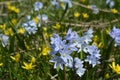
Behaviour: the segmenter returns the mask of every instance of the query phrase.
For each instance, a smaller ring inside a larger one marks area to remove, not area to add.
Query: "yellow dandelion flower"
[[[17,7],[14,11],[17,13],[21,12],[20,11]]]
[[[80,13],[79,12],[75,12],[74,15],[77,19],[80,15]]]
[[[60,23],[56,23],[56,25],[52,27],[54,28],[58,30],[59,30],[61,26]]]
[[[94,42],[92,43],[96,46],[98,46],[97,42]]]
[[[14,25],[18,22],[17,21],[16,19],[12,19],[11,21]]]
[[[35,63],[36,61],[35,57],[32,56],[31,61],[31,63]]]
[[[4,31],[5,36],[6,35],[13,36],[14,33],[13,32],[12,28],[8,28],[8,29]]]
[[[113,63],[112,61],[112,65],[109,64],[110,68],[112,68],[112,70],[118,74],[120,74],[120,65],[117,64],[116,66],[114,61]]]
[[[21,11],[19,9],[14,6],[12,6],[9,2],[7,6],[8,10],[12,11],[16,13],[19,13]]]
[[[93,38],[94,43],[95,42],[98,42],[99,38],[96,34]]]
[[[0,29],[2,29],[4,31],[6,27],[6,24],[2,24],[4,25],[0,25]]]
[[[37,25],[39,22],[39,21],[38,17],[36,17],[32,19],[36,22]]]
[[[10,56],[11,59],[17,62],[21,61],[20,60],[20,53],[18,53],[14,56]]]
[[[0,67],[3,66],[3,63],[0,63]]]
[[[83,18],[88,19],[89,17],[90,16],[86,13],[82,13],[83,17]]]
[[[31,63],[29,63],[23,62],[24,66],[20,66],[24,69],[29,70],[33,69],[36,65],[34,65]]]
[[[50,53],[50,48],[47,46],[43,48],[42,51],[39,56],[41,55],[45,56],[48,55],[49,51]]]
[[[47,39],[49,36],[50,35],[46,32],[45,31],[44,35]]]
[[[26,44],[25,45],[26,49],[29,50],[30,48],[30,46]]]
[[[43,27],[43,30],[46,31],[47,31],[47,27]]]
[[[110,76],[108,72],[105,76],[105,77],[107,80]]]
[[[110,10],[112,11],[111,12],[115,14],[118,13],[118,10],[114,8]]]
[[[25,33],[25,29],[24,28],[20,28],[19,30],[18,28],[18,33],[23,34]]]

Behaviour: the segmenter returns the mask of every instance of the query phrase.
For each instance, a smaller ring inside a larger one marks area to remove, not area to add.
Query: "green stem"
[[[65,64],[64,66],[64,71],[63,69],[64,73],[64,80],[66,80],[66,73]]]
[[[81,51],[80,54],[80,58],[82,61],[83,57],[83,51]]]

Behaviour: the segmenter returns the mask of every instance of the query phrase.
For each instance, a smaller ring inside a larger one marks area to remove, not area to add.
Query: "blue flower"
[[[70,43],[67,43],[67,46],[69,46],[69,49],[72,51],[78,51],[77,46],[76,48],[76,44],[72,43],[68,42]]]
[[[83,37],[79,37],[81,38],[78,38],[74,44],[76,44],[76,46],[78,49],[78,53],[83,50],[84,50],[84,48],[89,44],[86,44],[84,40],[86,39]]]
[[[5,47],[8,45],[8,41],[9,37],[3,34],[0,34],[0,39],[2,43],[2,46]]]
[[[52,0],[51,2],[53,6],[56,6],[56,9],[59,9],[60,5],[59,2],[55,1],[57,0]]]
[[[43,21],[47,21],[48,20],[48,16],[45,14],[40,14],[36,17],[41,21],[42,20]]]
[[[35,2],[33,6],[34,6],[34,10],[37,11],[38,11],[43,8],[43,3],[39,2]]]
[[[92,54],[96,54],[94,55],[99,54],[100,50],[98,50],[98,48],[94,45],[90,46],[85,47],[87,48],[83,48],[86,50],[83,50],[87,53]]]
[[[87,46],[84,51],[87,53],[91,54],[90,55],[89,54],[85,60],[87,63],[88,61],[90,65],[91,63],[93,67],[97,64],[100,64],[100,61],[99,60],[101,55],[99,54],[100,50],[98,50],[98,48],[94,45],[90,46]]]
[[[49,17],[45,14],[38,14],[37,19],[38,17],[39,22],[37,23],[39,28],[40,26],[41,28],[42,21],[45,22],[47,22],[48,18]]]
[[[70,28],[67,33],[65,39],[69,41],[69,45],[75,49],[75,51],[79,49],[76,48],[80,48],[79,51],[83,50],[81,49],[82,45],[82,43],[84,43],[83,39],[82,41],[81,39],[83,38],[80,38],[76,32],[74,30],[73,32],[71,28]]]
[[[79,38],[78,34],[74,31],[73,32],[71,28],[70,28],[67,33],[65,39],[71,41],[69,42],[74,42],[75,39]]]
[[[57,67],[60,67],[61,70],[63,70],[63,65],[65,64],[64,60],[60,57],[56,56],[54,56],[52,60],[48,60],[51,62],[52,62],[56,63],[54,65],[55,70]]]
[[[97,5],[91,5],[91,9],[92,9],[94,14],[98,14],[99,13],[99,9],[95,6]]]
[[[63,65],[64,65],[75,70],[76,71],[76,75],[77,74],[81,77],[85,72],[85,70],[87,69],[83,68],[83,61],[82,61],[78,58],[77,57],[73,58],[71,55],[74,51],[80,53],[78,52],[83,51],[90,54],[86,57],[85,62],[89,62],[89,64],[92,64],[93,68],[96,64],[100,64],[100,61],[99,60],[101,55],[99,54],[100,50],[98,50],[98,48],[94,45],[90,46],[89,43],[93,41],[92,40],[91,38],[93,37],[93,31],[94,30],[90,29],[86,32],[84,33],[82,37],[81,37],[76,33],[78,32],[72,31],[72,29],[70,28],[67,33],[65,37],[66,38],[62,40],[62,36],[61,38],[58,34],[54,34],[52,38],[51,36],[51,50],[50,54],[53,56],[53,60],[50,60],[50,62],[54,62],[55,63],[54,68],[58,67],[59,65],[61,69],[63,69]]]
[[[83,68],[83,60],[82,62],[79,58],[75,57],[74,60],[74,67],[76,71],[76,75],[77,74],[81,77],[85,72],[85,70],[87,69]]]
[[[46,14],[42,14],[42,19],[43,21],[47,21],[48,20],[48,16]]]
[[[94,30],[90,29],[86,32],[85,31],[83,38],[84,36],[84,40],[86,44],[88,44],[93,40],[91,39],[93,36],[93,31]]]
[[[84,49],[89,43],[89,42],[93,41],[90,39],[93,37],[93,33],[92,35],[93,31],[94,30],[90,29],[86,32],[85,32],[83,37],[79,37],[77,33],[74,31],[71,30],[73,29],[69,29],[65,38],[65,39],[69,41],[70,45],[70,46],[74,47],[72,49],[78,50],[78,52],[83,51],[81,50],[85,50]],[[79,49],[76,49],[77,48]]]
[[[94,66],[95,68],[96,64],[100,64],[99,57],[98,59],[95,55],[91,54],[90,56],[89,54],[85,60],[85,62],[89,62],[90,65],[91,63],[93,68]]]
[[[115,41],[115,46],[114,44],[115,47],[119,45],[120,45],[120,29],[119,29],[114,26],[112,30],[111,30],[109,34]]]
[[[70,67],[70,69],[73,65],[72,66],[73,60],[73,58],[69,55],[74,51],[70,50],[69,46],[65,45],[67,46],[63,46],[65,47],[59,51],[60,55],[60,56],[64,61],[66,66]]]
[[[27,14],[26,19],[28,22],[31,18],[31,16],[29,15],[28,16]]]
[[[28,34],[35,34],[36,33],[38,29],[36,24],[35,21],[31,20],[30,21],[26,21],[28,22],[22,24],[22,27],[25,28],[26,32],[28,32]]]
[[[58,51],[64,48],[66,41],[67,40],[63,40],[62,42],[62,38],[57,34],[53,34],[55,35],[51,38],[51,45],[54,45],[54,50],[57,51]]]
[[[112,0],[106,0],[106,4],[108,4],[111,9],[114,5],[114,1]]]

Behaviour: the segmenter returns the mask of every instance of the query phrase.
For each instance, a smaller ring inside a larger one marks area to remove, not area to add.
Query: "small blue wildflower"
[[[26,19],[28,22],[31,18],[31,16],[29,15],[28,16],[27,14]]]
[[[74,42],[75,39],[79,38],[78,34],[74,31],[73,32],[71,28],[70,28],[67,33],[65,39],[71,41],[69,42]]]
[[[75,31],[71,31],[73,30],[70,28],[67,33],[65,39],[69,41],[70,46],[74,48],[75,50],[75,51],[79,49],[76,48],[80,48],[81,50],[79,50],[79,51],[83,50],[81,48],[82,45],[80,44],[85,42],[83,40],[79,40],[81,39]]]
[[[83,40],[87,43],[85,44],[89,44],[92,40],[91,39],[93,36],[93,31],[94,30],[90,29],[88,31],[84,33],[84,39],[86,40]]]
[[[0,39],[2,43],[2,46],[5,47],[8,45],[8,41],[9,37],[3,34],[0,34]]]
[[[42,20],[43,21],[47,21],[48,20],[48,16],[45,14],[40,14],[36,17],[41,21]]]
[[[77,48],[78,48],[78,52],[83,51],[81,50],[85,50],[84,49],[89,43],[89,42],[93,41],[90,39],[93,37],[93,33],[92,35],[93,31],[94,30],[90,29],[86,32],[85,32],[83,37],[79,37],[77,33],[74,31],[71,30],[73,29],[69,29],[65,38],[67,40],[68,40],[71,45],[74,49]]]
[[[98,50],[98,48],[94,45],[90,46],[87,46],[85,49],[87,50],[84,50],[85,52],[90,54],[90,56],[89,54],[85,60],[87,63],[88,61],[90,65],[91,63],[93,67],[97,64],[100,64],[100,61],[99,60],[101,55],[99,54],[100,50]]]
[[[60,6],[59,2],[55,1],[57,0],[52,0],[51,2],[54,7],[55,5],[57,10],[58,8],[59,10]]]
[[[86,45],[87,47],[92,40],[90,39],[93,37],[93,33],[92,35],[93,31],[94,30],[90,29],[86,32],[85,32],[83,37],[77,38],[79,40],[76,41],[76,45],[79,49],[78,52],[82,51],[83,49],[83,52],[85,47],[86,49]]]
[[[49,53],[54,57],[55,56],[60,57],[64,62],[66,67],[67,66],[71,68],[73,65],[72,66],[73,61],[72,57],[69,55],[74,51],[70,49],[72,47],[68,47],[70,46],[66,44],[66,40],[61,41],[63,40],[62,39],[58,34],[54,34],[53,38],[52,36],[51,39],[51,50],[53,50]]]
[[[39,2],[35,2],[33,6],[34,6],[34,10],[37,11],[38,11],[43,8],[43,3]]]
[[[59,51],[60,55],[60,56],[64,61],[66,66],[71,67],[72,67],[73,59],[70,55],[73,51],[69,49],[69,46],[65,46],[62,50]]]
[[[96,54],[94,55],[99,54],[100,50],[98,50],[98,48],[94,45],[90,46],[85,47],[87,48],[83,48],[87,50],[84,50],[85,52],[91,54]],[[97,56],[96,55],[96,57],[97,57]]]
[[[36,33],[38,29],[36,24],[35,21],[31,20],[30,21],[26,21],[28,22],[22,24],[22,27],[25,28],[26,32],[28,32],[28,34],[35,34]]]
[[[42,14],[42,21],[47,21],[48,20],[48,16],[46,14]]]
[[[82,62],[79,58],[75,57],[74,60],[74,67],[76,71],[76,75],[77,74],[81,77],[85,72],[85,70],[87,69],[83,68],[83,60]]]
[[[115,38],[120,36],[120,29],[119,29],[114,26],[112,30],[111,30],[109,34],[114,40]]]
[[[76,46],[78,49],[78,53],[83,50],[84,50],[84,48],[89,44],[86,44],[84,40],[86,39],[83,37],[79,37],[81,38],[78,38],[74,44],[76,44]]]
[[[54,62],[55,63],[54,66],[55,70],[57,67],[60,67],[61,70],[63,70],[63,65],[65,64],[64,60],[60,57],[56,56],[54,56],[52,60],[49,60],[49,62]]]
[[[95,6],[97,5],[91,5],[91,9],[92,9],[94,14],[98,14],[99,13],[99,9]]]
[[[114,26],[112,30],[111,30],[109,34],[115,41],[115,46],[114,44],[115,47],[119,45],[120,45],[120,29],[119,29]]]
[[[45,22],[47,22],[48,18],[49,17],[45,14],[40,15],[42,14],[38,14],[37,19],[38,17],[39,22],[37,23],[39,28],[40,26],[41,28],[42,21]]]
[[[114,1],[112,0],[106,0],[106,4],[109,5],[109,6],[111,9],[114,5]]]
[[[63,40],[62,42],[62,38],[57,34],[53,34],[55,35],[51,38],[51,45],[54,45],[54,50],[57,51],[58,51],[64,48],[66,41],[67,40]]]
[[[89,54],[85,60],[85,62],[89,62],[90,65],[91,63],[93,68],[94,66],[95,68],[96,64],[100,64],[99,58],[96,58],[95,55],[91,54],[90,56]]]
[[[69,46],[69,49],[72,51],[78,51],[77,46],[76,48],[76,44],[72,43],[68,42],[70,43],[67,43],[67,46]]]

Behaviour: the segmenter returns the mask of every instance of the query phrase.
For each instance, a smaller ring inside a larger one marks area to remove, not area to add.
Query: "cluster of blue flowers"
[[[96,64],[100,64],[99,60],[100,58],[100,53],[99,55],[100,50],[98,50],[98,48],[94,45],[90,45],[90,42],[92,42],[92,39],[91,39],[93,36],[93,31],[94,30],[90,29],[86,32],[85,32],[83,36],[81,38],[77,33],[77,32],[71,30],[73,29],[69,29],[66,35],[64,40],[62,40],[62,36],[61,38],[58,34],[54,34],[52,38],[51,36],[51,50],[50,54],[52,55],[53,59],[50,60],[50,62],[54,62],[55,64],[54,63],[54,68],[61,67],[59,68],[63,70],[63,65],[64,65],[75,70],[76,71],[76,75],[77,73],[80,77],[86,72],[84,71],[87,69],[83,68],[83,62],[90,62],[88,63],[92,65],[93,68]],[[80,61],[82,60],[76,56],[74,58],[70,55],[74,52],[76,54],[80,54],[81,50],[82,51],[87,54],[88,52],[89,54],[84,61]]]
[[[109,33],[109,34],[115,41],[114,47],[115,45],[115,47],[119,45],[120,45],[120,29],[119,29],[114,26],[113,28]]]
[[[60,1],[55,0],[51,0],[52,5],[53,5],[54,7],[55,5],[58,10],[60,8],[60,4],[63,4],[62,7],[64,10],[66,7],[67,4],[70,9],[72,6],[72,2],[69,0],[58,0]]]
[[[27,32],[29,33],[27,34],[35,34],[38,29],[35,21],[34,20],[30,20],[30,16],[29,15],[29,19],[27,15],[27,19],[26,23],[23,23],[22,26],[26,31]]]
[[[100,60],[100,53],[99,55],[100,51],[101,50],[97,50],[99,49],[94,45],[90,46],[87,46],[86,49],[86,53],[90,53],[89,54],[85,60],[87,63],[88,61],[90,65],[91,63],[93,67],[97,64],[100,64],[99,58]]]
[[[42,20],[44,22],[46,22],[48,20],[48,16],[45,14],[38,14],[37,18],[39,22],[37,23],[32,19],[30,15],[27,16],[26,21],[26,22],[22,24],[22,26],[26,31],[28,34],[35,34],[37,31],[39,26],[40,28]],[[34,10],[38,12],[39,11],[43,8],[43,3],[39,2],[35,2],[33,6],[34,6]]]

